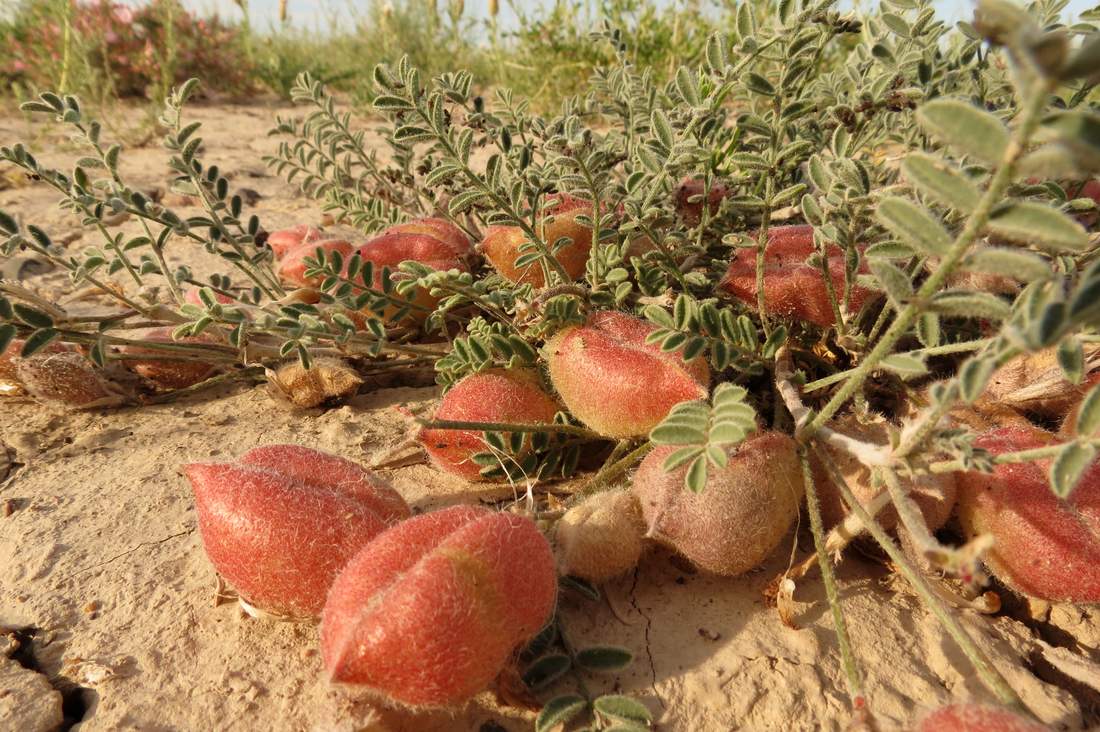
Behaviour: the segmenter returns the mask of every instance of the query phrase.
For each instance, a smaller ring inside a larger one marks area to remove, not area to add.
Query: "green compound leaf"
[[[755,428],[755,412],[746,401],[747,393],[744,388],[728,383],[724,383],[715,388],[710,405],[702,401],[684,402],[675,406],[664,420],[651,431],[650,438],[655,444],[681,447],[667,457],[663,466],[668,472],[688,463],[685,484],[689,490],[700,492],[705,488],[708,472],[708,464],[720,468],[726,465],[728,449],[744,440]]]

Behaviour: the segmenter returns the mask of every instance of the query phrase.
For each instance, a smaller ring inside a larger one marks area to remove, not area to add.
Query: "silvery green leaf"
[[[610,719],[631,722],[652,723],[652,714],[646,706],[633,698],[621,695],[605,695],[596,699],[593,704],[595,710],[600,714]]]
[[[868,247],[864,253],[866,257],[871,258],[900,259],[906,259],[917,255],[917,252],[910,246],[902,242],[894,240],[882,241]]]
[[[553,698],[545,704],[538,714],[535,723],[535,732],[550,732],[560,726],[568,723],[578,715],[587,707],[588,703],[583,697],[575,694],[570,694]]]
[[[522,675],[523,682],[531,689],[537,690],[548,686],[568,672],[572,665],[570,658],[566,654],[556,653],[541,657],[525,669]]]
[[[902,169],[907,179],[923,193],[931,197],[940,203],[963,213],[970,213],[976,208],[980,195],[978,189],[950,162],[943,158],[919,152],[913,152],[908,155],[902,165]]]
[[[16,327],[10,323],[2,323],[0,326],[0,354],[4,353],[13,341],[17,333]]]
[[[950,289],[942,291],[934,296],[931,303],[931,307],[934,311],[945,315],[958,317],[981,318],[1000,320],[1007,319],[1011,314],[1011,308],[1005,301],[989,293],[975,291]]]
[[[1083,347],[1079,339],[1075,337],[1068,337],[1058,344],[1057,359],[1068,381],[1073,384],[1080,384],[1084,376],[1085,366],[1085,357]]]
[[[880,258],[869,259],[869,266],[876,279],[896,308],[906,303],[913,293],[912,285],[907,274],[888,260]]]
[[[1090,438],[1095,436],[1100,429],[1100,383],[1090,389],[1080,405],[1075,424],[1076,434],[1083,438]]]
[[[577,664],[587,670],[599,673],[613,673],[621,670],[630,664],[633,660],[633,654],[627,649],[615,646],[592,646],[577,651],[576,656]]]
[[[941,340],[941,325],[939,316],[934,313],[923,313],[918,319],[916,327],[918,338],[925,347],[934,347],[939,345]]]
[[[1048,279],[1052,275],[1049,262],[1036,254],[1024,250],[995,247],[983,247],[968,256],[961,266],[963,270],[990,273],[1025,282]]]
[[[984,392],[994,371],[995,364],[991,359],[975,358],[964,363],[959,372],[959,392],[963,400],[968,404],[976,401]]]
[[[898,375],[904,379],[908,379],[922,376],[929,371],[922,358],[909,354],[899,353],[884,358],[880,363],[881,367]]]
[[[1049,477],[1052,490],[1059,498],[1066,499],[1070,496],[1085,472],[1093,463],[1096,457],[1096,448],[1076,442],[1071,442],[1064,446],[1056,456],[1051,465]]]
[[[651,116],[651,126],[655,134],[658,139],[666,149],[671,150],[675,142],[672,128],[666,115],[660,109],[655,109]]]
[[[1065,214],[1046,204],[1030,201],[1018,201],[995,214],[986,228],[993,234],[1016,242],[1034,245],[1058,251],[1082,251],[1088,247],[1088,235],[1082,226]]]
[[[1009,140],[1009,134],[1004,124],[990,113],[962,100],[944,98],[927,102],[917,110],[917,120],[927,133],[962,153],[972,156],[986,163],[997,164],[1003,159]]]
[[[931,256],[941,256],[947,252],[953,241],[941,224],[926,211],[910,201],[899,197],[889,197],[882,200],[876,210],[877,219],[898,238],[913,246],[919,251]]]

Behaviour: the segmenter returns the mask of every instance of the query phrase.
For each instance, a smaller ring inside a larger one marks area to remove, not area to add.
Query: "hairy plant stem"
[[[945,606],[936,592],[931,589],[928,581],[897,546],[882,527],[867,512],[853,493],[828,452],[818,446],[816,452],[830,478],[838,488],[849,508],[863,523],[866,529],[883,549],[910,583],[922,601],[937,618],[970,661],[985,685],[1002,703],[1022,711],[1027,711],[1020,698],[988,658]]]
[[[624,456],[615,461],[605,465],[576,491],[576,495],[584,496],[599,492],[625,473],[653,449],[653,444],[647,440]]]
[[[949,556],[953,554],[952,550],[942,545],[930,532],[921,509],[909,494],[908,490],[903,487],[896,473],[890,469],[884,468],[877,471],[885,483],[887,492],[902,524],[908,531],[917,547],[927,556]]]
[[[991,343],[994,338],[983,338],[973,340],[931,347],[916,349],[902,353],[913,356],[928,356],[947,355],[975,351]],[[852,368],[806,383],[800,390],[804,393],[815,391],[826,387],[850,377],[858,368]]]
[[[757,312],[763,330],[766,336],[770,335],[771,330],[766,311],[765,282],[765,257],[768,240],[771,200],[774,194],[774,183],[773,178],[770,174],[765,181],[765,208],[757,238],[757,242],[755,250],[755,283],[757,299]],[[772,146],[774,152],[774,142]]]
[[[995,206],[1002,201],[1005,190],[1011,182],[1016,163],[1038,125],[1054,84],[1053,80],[1043,79],[1036,82],[1027,98],[1017,126],[1005,150],[1001,161],[987,188],[966,224],[938,265],[908,304],[899,312],[895,321],[833,397],[803,430],[800,437],[809,438],[833,416],[863,384],[883,359],[888,356],[899,339],[906,334],[932,298],[967,253],[977,237],[987,224]]]
[[[818,562],[831,612],[841,657],[841,663],[845,673],[850,698],[854,709],[861,709],[864,705],[864,689],[860,671],[853,653],[847,626],[840,603],[839,594],[831,560],[825,550],[825,540],[819,500],[813,477],[806,446],[800,444],[798,451],[806,497],[806,501]]]
[[[1053,458],[1071,442],[1061,442],[1053,445],[1012,452],[1003,453],[992,456],[991,460],[994,465],[1023,463]],[[951,473],[973,469],[968,464],[961,460],[936,461],[927,465],[927,471],[934,473]],[[1100,439],[1092,439],[1080,443],[1100,449]]]

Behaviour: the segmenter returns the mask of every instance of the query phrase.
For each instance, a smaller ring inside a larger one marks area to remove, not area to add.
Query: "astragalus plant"
[[[555,116],[543,117],[506,89],[480,90],[462,70],[427,79],[408,62],[375,68],[374,117],[355,120],[316,79],[300,76],[293,94],[306,116],[278,120],[273,133],[284,138],[267,162],[364,241],[298,232],[298,286],[280,280],[258,219],[248,214],[217,166],[199,161],[199,129],[181,118],[190,83],[170,98],[164,121],[177,188],[201,201],[207,213],[186,219],[129,187],[117,176],[118,147],[106,144],[73,98],[46,95],[26,107],[72,126],[89,151],[71,173],[48,168],[21,144],[3,148],[0,157],[57,189],[63,204],[103,233],[103,243],[76,256],[55,247],[44,230],[2,217],[6,254],[30,247],[118,301],[117,313],[89,319],[47,305],[22,286],[4,284],[2,341],[21,341],[20,370],[60,344],[88,354],[98,379],[116,364],[150,357],[216,364],[221,375],[272,373],[289,356],[306,369],[332,360],[360,371],[433,366],[445,396],[436,417],[421,416],[420,442],[441,468],[475,480],[509,480],[528,489],[525,510],[550,525],[589,495],[633,481],[623,522],[570,521],[569,546],[598,545],[603,533],[664,543],[707,571],[738,575],[778,548],[800,509],[808,515],[817,555],[775,580],[780,611],[816,561],[825,584],[855,713],[873,714],[836,590],[832,559],[859,534],[868,532],[964,651],[991,692],[1007,706],[1022,704],[959,623],[955,606],[993,610],[983,567],[1005,586],[1038,600],[1099,601],[1100,392],[1089,388],[1099,355],[1100,267],[1096,254],[1100,119],[1092,106],[1100,70],[1100,37],[1093,23],[1061,24],[1065,2],[980,1],[974,20],[949,28],[922,0],[890,0],[871,15],[842,14],[831,2],[782,1],[765,6],[741,5],[734,30],[711,36],[700,64],[682,66],[666,84],[629,61],[629,39],[610,26],[591,34],[617,57]],[[595,728],[649,722],[627,699],[593,699],[577,674],[579,694],[554,697],[539,718],[543,730],[590,709]],[[166,264],[164,251],[188,238],[224,258],[226,271],[205,284]],[[529,680],[540,688],[586,665],[562,634],[564,649],[536,659]],[[141,219],[145,234],[119,238],[103,222],[119,212]],[[956,543],[938,535],[958,497],[961,532]],[[131,335],[135,325],[170,327],[176,339],[149,340]],[[613,649],[604,651],[605,669],[617,667]]]

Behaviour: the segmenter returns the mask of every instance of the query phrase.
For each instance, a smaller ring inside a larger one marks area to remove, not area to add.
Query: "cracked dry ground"
[[[67,413],[13,398],[0,402],[0,430],[12,463],[9,476],[0,462],[0,618],[7,637],[0,659],[0,728],[33,732],[77,724],[80,730],[360,730],[517,730],[531,728],[532,713],[504,706],[489,692],[455,713],[418,716],[382,709],[354,690],[335,688],[325,681],[318,656],[316,627],[249,619],[232,602],[215,602],[215,578],[201,548],[189,488],[177,468],[186,461],[228,458],[258,444],[285,441],[302,443],[365,462],[401,441],[407,426],[395,407],[423,408],[437,396],[434,388],[376,388],[335,410],[292,413],[275,404],[262,388],[237,387],[175,403],[138,409]],[[662,551],[651,551],[635,574],[607,586],[603,603],[564,599],[562,611],[576,644],[610,643],[628,647],[638,658],[627,672],[602,684],[637,696],[653,710],[663,730],[840,730],[847,723],[845,686],[820,584],[808,579],[799,589],[801,631],[786,628],[762,599],[762,589],[786,562],[782,549],[767,567],[735,581],[692,574]],[[841,569],[843,601],[866,677],[867,695],[883,729],[905,728],[923,708],[983,693],[962,653],[906,587],[877,563],[850,552]],[[1029,626],[1011,618],[962,614],[963,622],[1037,714],[1058,729],[1079,730],[1097,722],[1097,696],[1044,661],[1045,642],[1095,659],[1100,633],[1094,608],[1055,607],[1047,624]],[[266,172],[259,158],[276,145],[265,133],[277,107],[200,106],[190,113],[205,124],[206,161],[233,172],[232,184],[261,194],[255,207],[268,229],[321,218],[318,207]],[[477,488],[417,464],[387,473],[411,505],[422,511],[456,502],[511,497],[510,489]],[[0,193],[0,206],[59,237],[77,227],[43,186],[20,183]],[[123,172],[141,188],[163,187],[169,176],[160,150],[147,146],[125,151]],[[56,301],[78,308],[107,307],[105,302],[75,298],[62,273],[31,274],[25,282]],[[66,167],[79,155],[54,133],[35,142],[45,161]],[[216,265],[207,254],[185,243],[171,253],[205,275]],[[0,117],[0,142],[28,139],[25,121]],[[66,245],[79,248],[93,242],[91,233]],[[802,552],[809,544],[804,532],[796,535]]]

